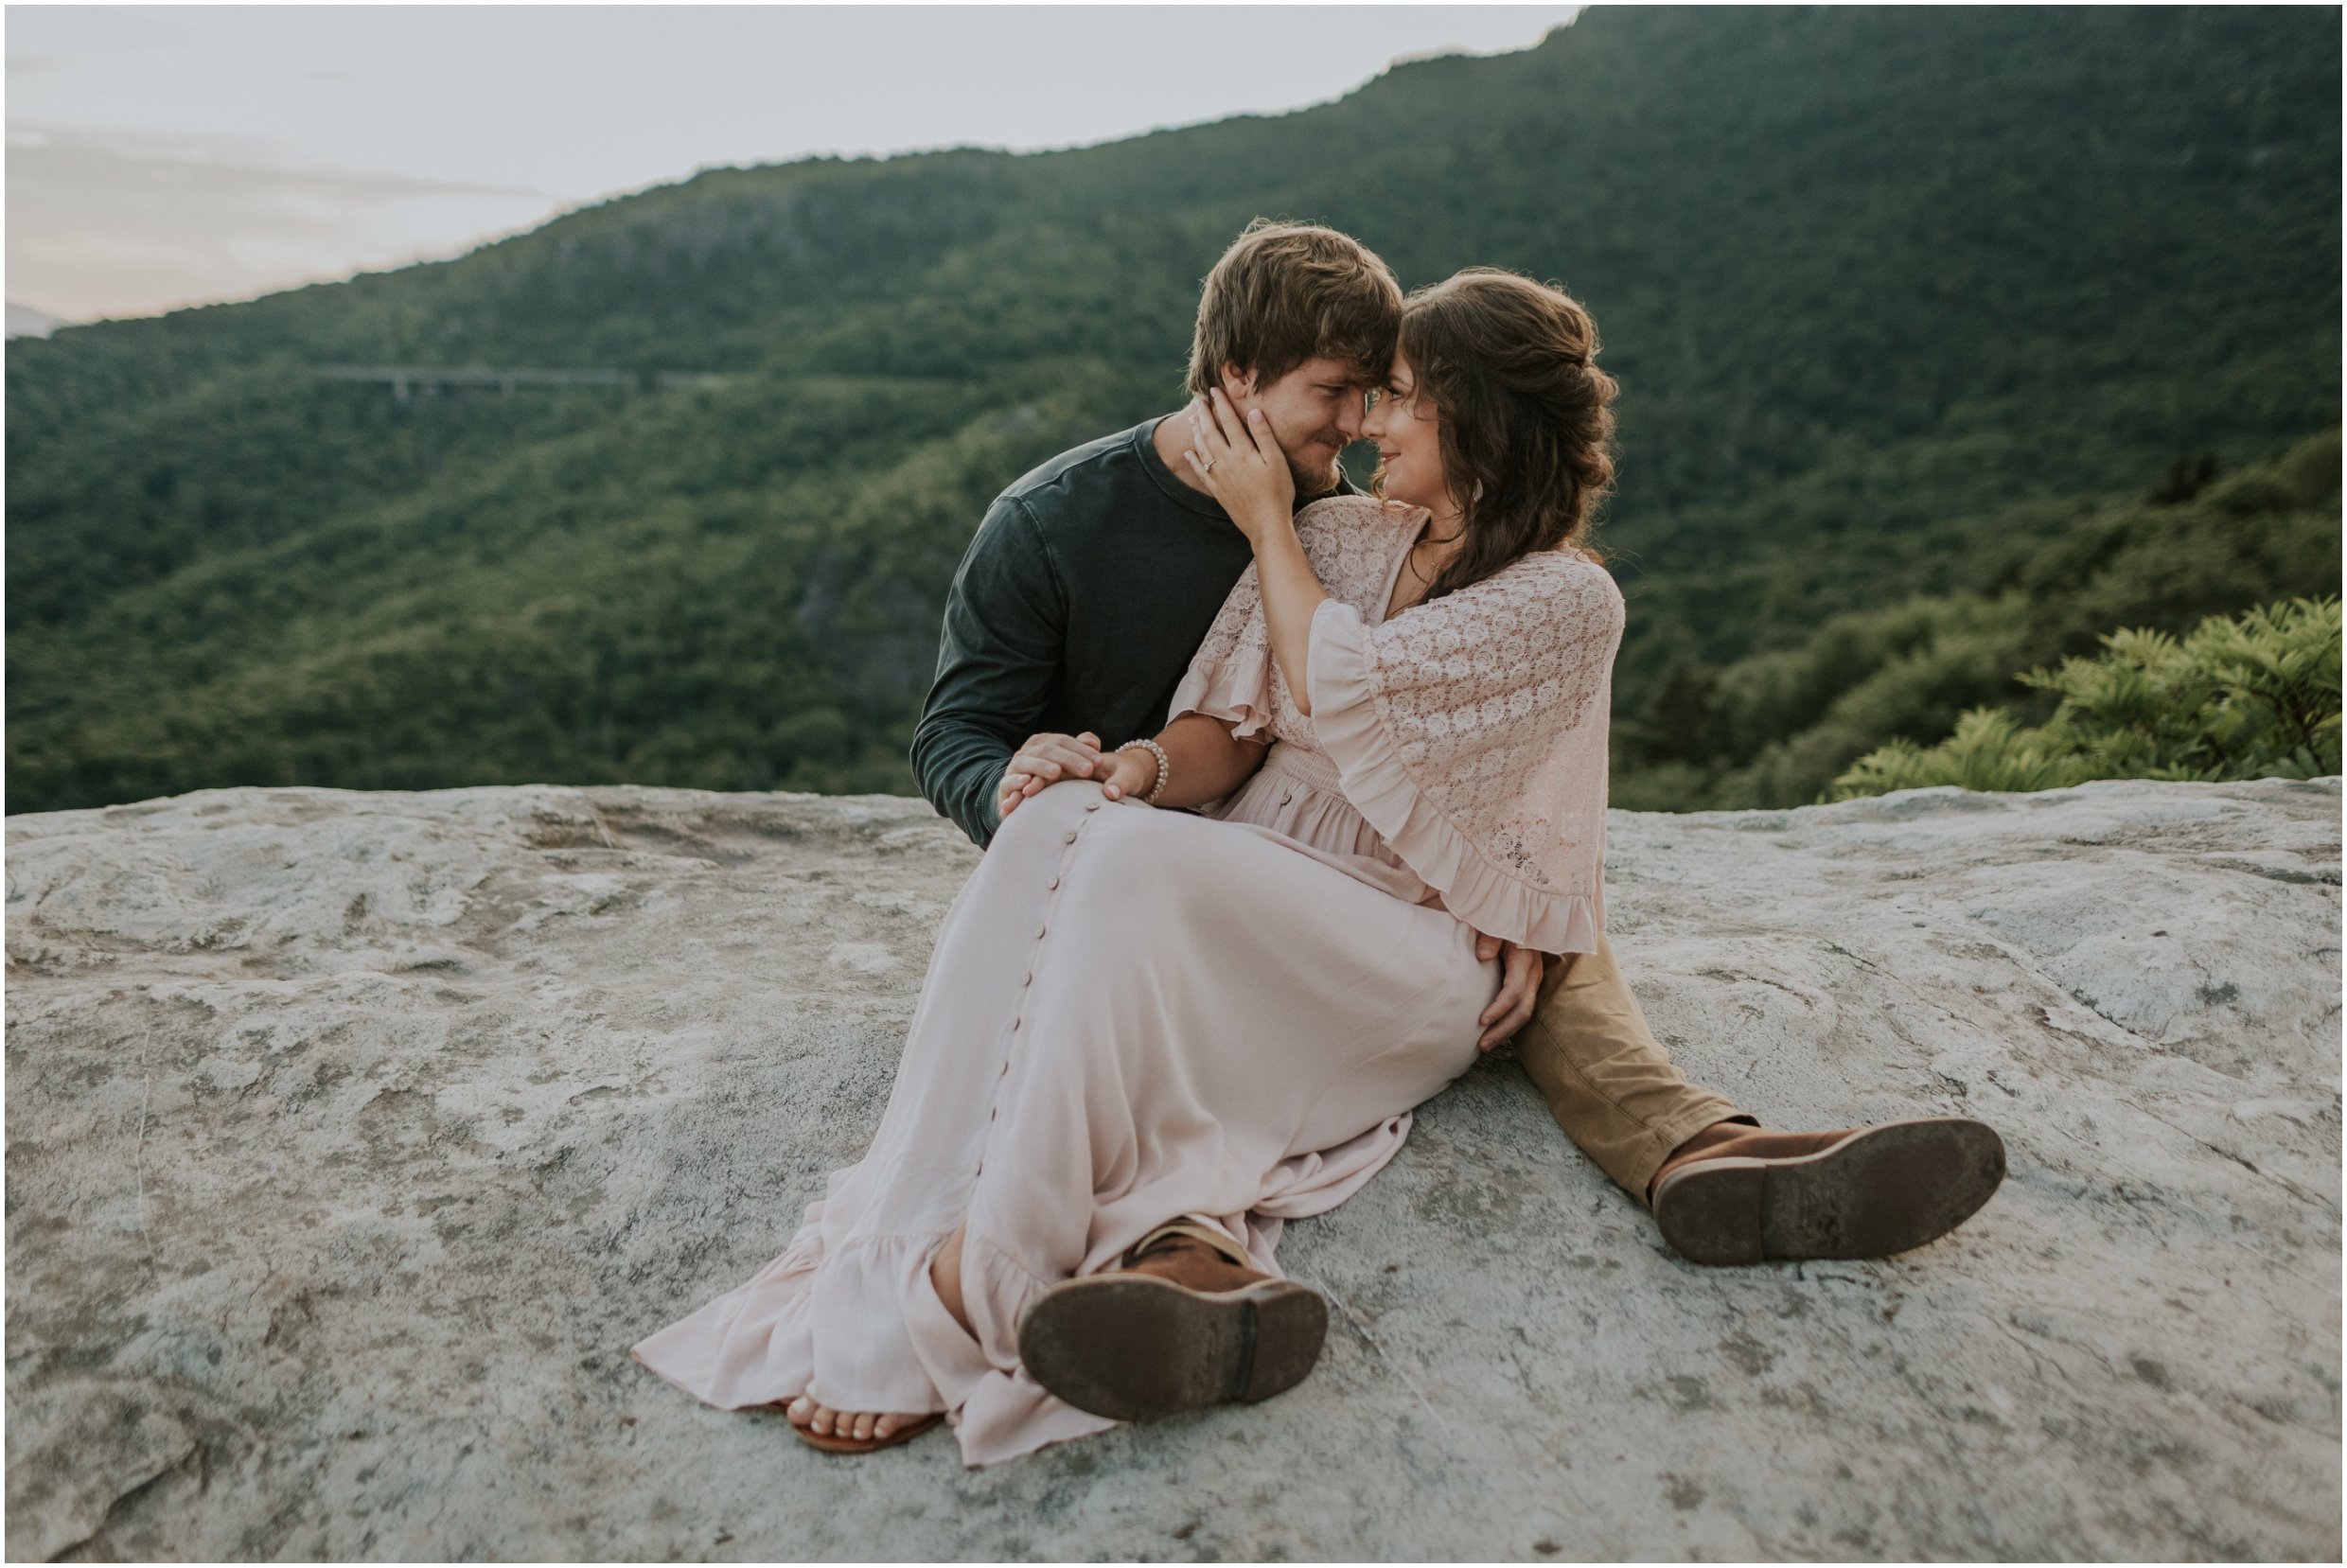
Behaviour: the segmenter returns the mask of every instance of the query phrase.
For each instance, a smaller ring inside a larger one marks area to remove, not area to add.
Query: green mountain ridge
[[[1921,596],[1985,594],[1980,528],[2002,519],[2001,558],[2055,557],[2089,518],[2203,451],[2230,476],[2334,428],[2339,416],[2338,13],[2305,9],[1599,9],[1524,53],[1403,64],[1337,103],[1045,155],[966,151],[721,170],[580,211],[456,260],[8,345],[9,809],[51,809],[240,782],[406,787],[527,780],[909,790],[903,751],[926,679],[945,583],[988,498],[1032,464],[1176,403],[1197,280],[1236,230],[1258,213],[1324,219],[1364,238],[1413,286],[1478,263],[1561,279],[1592,307],[1621,382],[1622,481],[1601,534],[1632,605],[1615,690],[1621,803],[1781,803],[1824,764],[1756,773],[1747,718],[1773,712],[1803,734],[1819,714],[1686,700],[1702,685],[1739,693],[1746,661],[1798,658],[1831,621]],[[324,363],[583,365],[728,371],[716,388],[392,396],[309,375]],[[2328,549],[2276,546],[2225,582],[2266,598],[2336,587],[2336,522]]]
[[[2102,634],[2126,626],[2190,627],[2202,617],[2270,602],[2298,585],[2337,585],[2340,564],[2340,434],[2336,430],[2298,444],[2277,458],[2169,496],[2121,495],[2019,504],[1969,523],[1976,544],[1944,590],[1826,618],[1797,643],[1712,668],[1683,657],[1638,716],[1616,725],[1616,803],[1630,809],[1802,804],[1819,798],[1848,763],[1895,738],[1936,742],[1973,706],[2008,706],[2042,720],[2055,700],[2023,687],[2021,669],[2093,652]]]

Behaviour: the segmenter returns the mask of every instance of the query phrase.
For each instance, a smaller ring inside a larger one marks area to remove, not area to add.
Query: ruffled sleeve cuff
[[[1244,739],[1265,729],[1271,720],[1270,657],[1266,647],[1243,645],[1222,659],[1195,661],[1178,686],[1168,712],[1168,721],[1194,712],[1235,725],[1234,737]]]
[[[1318,608],[1312,624],[1307,660],[1315,736],[1336,766],[1345,796],[1413,872],[1441,894],[1446,908],[1475,930],[1542,953],[1595,952],[1601,928],[1601,910],[1593,896],[1543,891],[1493,864],[1420,791],[1405,768],[1377,698],[1374,667],[1364,625],[1356,608],[1332,597]]]

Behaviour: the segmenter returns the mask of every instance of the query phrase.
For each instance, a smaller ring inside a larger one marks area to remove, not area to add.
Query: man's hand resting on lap
[[[1063,779],[1085,779],[1107,776],[1112,763],[1103,756],[1099,736],[1087,731],[1078,734],[1042,733],[1030,736],[1011,760],[997,787],[997,818],[1006,819],[1022,801]]]

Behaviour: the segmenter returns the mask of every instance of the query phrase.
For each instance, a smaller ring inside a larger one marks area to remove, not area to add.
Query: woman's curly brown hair
[[[1597,508],[1613,487],[1615,418],[1611,408],[1619,385],[1594,362],[1600,341],[1588,310],[1562,290],[1510,272],[1478,267],[1415,291],[1405,299],[1398,344],[1415,375],[1415,396],[1431,401],[1447,478],[1465,513],[1465,541],[1430,588],[1429,600],[1488,578],[1527,554],[1569,544],[1600,560],[1590,536]]]

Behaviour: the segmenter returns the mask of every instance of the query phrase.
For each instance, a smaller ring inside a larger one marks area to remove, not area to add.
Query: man
[[[1071,449],[1015,482],[989,508],[951,586],[936,677],[912,743],[912,765],[925,795],[983,848],[1008,810],[1053,781],[1106,775],[1103,747],[1156,734],[1196,647],[1252,555],[1246,538],[1188,472],[1182,422],[1166,416]],[[1487,1047],[1510,1037],[1560,1124],[1617,1183],[1650,1205],[1670,1243],[1699,1263],[1874,1256],[1915,1246],[1945,1233],[1982,1205],[2003,1175],[2003,1145],[1979,1122],[1936,1118],[1821,1134],[1766,1131],[1723,1097],[1687,1083],[1654,1039],[1601,936],[1597,951],[1545,960],[1485,936],[1480,956],[1504,959],[1503,990],[1480,1019]],[[1219,388],[1241,415],[1261,409],[1297,480],[1297,503],[1350,489],[1337,458],[1360,432],[1368,390],[1385,382],[1400,322],[1401,289],[1385,264],[1356,241],[1325,227],[1256,221],[1230,246],[1205,281],[1190,360],[1190,392],[1200,398]],[[1264,1277],[1194,1224],[1151,1237],[1126,1271],[1195,1295],[1234,1300]],[[1208,1388],[1186,1402],[1239,1396]]]

